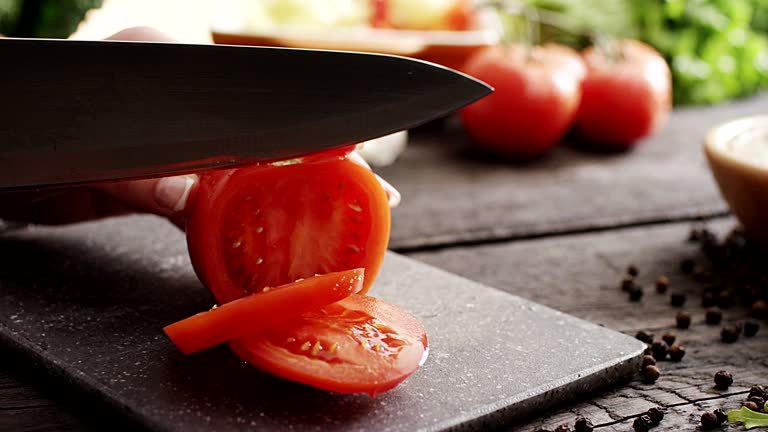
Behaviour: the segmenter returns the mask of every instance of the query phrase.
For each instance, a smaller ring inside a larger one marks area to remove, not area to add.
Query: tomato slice
[[[326,390],[343,393],[367,393],[373,397],[396,386],[420,367],[426,359],[428,351],[428,340],[424,329],[417,319],[397,306],[372,297],[361,295],[352,295],[340,301],[267,329],[230,342],[230,347],[243,360],[271,374]]]
[[[277,286],[314,275],[363,267],[366,274],[363,291],[367,291],[377,274],[387,248],[390,226],[390,213],[386,195],[372,171],[336,154],[332,157],[313,156],[302,162],[294,161],[212,172],[202,175],[187,217],[187,242],[192,264],[199,277],[222,305],[268,286]]]
[[[342,299],[362,289],[364,277],[364,268],[315,276],[273,288],[266,288],[262,291],[195,315],[167,326],[163,329],[180,351],[186,354],[197,352],[294,318]]]

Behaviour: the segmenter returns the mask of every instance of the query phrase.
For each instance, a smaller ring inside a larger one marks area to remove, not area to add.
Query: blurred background
[[[472,2],[463,0],[148,0],[0,0],[0,33],[8,36],[94,39],[104,37],[121,28],[137,25],[153,25],[178,39],[190,42],[231,42],[357,49],[419,55],[424,45],[445,46],[442,52],[426,55],[455,67],[475,47],[498,42],[492,33],[502,31],[493,20],[479,18],[492,2]],[[637,38],[650,44],[662,53],[670,65],[674,80],[674,100],[676,104],[711,104],[754,93],[768,84],[768,0],[530,0],[524,3],[538,8],[541,42],[555,41],[579,48],[589,44],[594,34]],[[361,40],[357,31],[374,27],[381,30],[435,32],[441,35],[418,34],[396,35],[391,31]],[[508,34],[516,33],[519,17],[502,18]],[[237,38],[232,35],[250,35],[253,39]],[[496,2],[514,6],[522,2]],[[211,30],[220,33],[218,38],[212,37]]]

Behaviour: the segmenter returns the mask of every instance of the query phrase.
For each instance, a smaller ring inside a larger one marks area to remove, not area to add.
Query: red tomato
[[[612,57],[608,56],[602,48],[590,47],[584,51],[583,56],[587,66],[588,73],[582,84],[582,99],[576,123],[576,130],[591,144],[610,149],[625,149],[630,147],[641,138],[650,135],[663,126],[671,109],[671,94],[672,86],[670,70],[663,57],[651,47],[641,42],[633,40],[619,40],[609,45],[609,49],[615,50]]]
[[[390,214],[387,197],[372,171],[342,157],[322,158],[315,156],[302,163],[284,163],[216,171],[202,175],[187,218],[187,237],[189,253],[196,273],[222,305],[268,286],[277,286],[315,275],[357,268],[366,268],[364,292],[375,279],[387,248],[390,225]]]
[[[464,108],[460,113],[465,129],[480,147],[506,157],[516,159],[529,159],[543,154],[556,145],[572,124],[580,98],[580,93],[578,65],[571,50],[563,46],[551,44],[530,49],[522,45],[510,45],[489,47],[473,55],[469,60],[464,71],[496,88],[494,93]]]
[[[364,279],[364,269],[351,270],[320,275],[272,288],[265,288],[260,292],[247,296],[166,326],[164,330],[180,351],[186,354],[204,350],[225,342],[241,337],[286,321],[340,300],[354,293],[361,291]]]
[[[425,331],[417,319],[396,306],[375,298],[361,295],[352,295],[340,301],[282,324],[231,342],[230,347],[240,358],[271,374],[326,390],[344,393],[367,393],[373,397],[394,387],[415,371],[426,359],[428,343]]]

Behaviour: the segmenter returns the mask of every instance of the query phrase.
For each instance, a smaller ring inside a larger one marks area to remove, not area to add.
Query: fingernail
[[[155,200],[160,207],[168,211],[177,212],[184,210],[190,192],[197,176],[187,175],[185,176],[178,176],[163,178],[158,181],[155,190]]]
[[[385,180],[378,175],[375,175],[377,179],[386,193],[388,199],[388,203],[391,208],[397,207],[401,201],[401,195],[399,191],[393,186]]]

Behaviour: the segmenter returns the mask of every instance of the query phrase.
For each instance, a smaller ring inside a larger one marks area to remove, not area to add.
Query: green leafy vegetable
[[[102,0],[0,0],[0,33],[7,36],[26,37],[65,38],[75,31],[88,10],[101,6]]]
[[[768,427],[768,414],[755,412],[743,406],[740,410],[732,410],[728,412],[728,421],[731,423],[744,423],[745,428],[749,429],[757,427]]]

